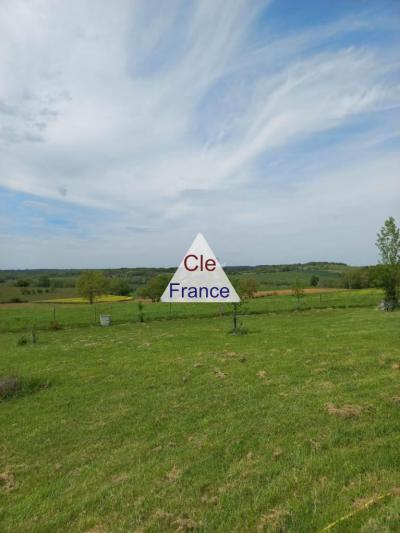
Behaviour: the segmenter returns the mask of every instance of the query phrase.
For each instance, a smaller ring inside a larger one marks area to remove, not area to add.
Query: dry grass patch
[[[201,500],[202,502],[207,504],[216,505],[218,502],[218,498],[216,495],[212,495],[204,494],[201,498]]]
[[[360,406],[355,404],[353,405],[345,405],[341,407],[337,407],[332,403],[326,403],[326,409],[329,414],[335,416],[347,418],[357,416],[361,414],[363,408]]]
[[[111,478],[111,482],[115,484],[117,484],[127,480],[129,477],[129,475],[127,473],[123,472],[123,473],[116,475],[112,476]]]
[[[5,471],[1,473],[0,474],[0,488],[2,488],[4,492],[9,492],[13,491],[16,487],[15,477],[13,473],[8,470]]]
[[[188,517],[183,517],[176,519],[172,524],[176,527],[176,531],[189,531],[199,529],[201,528],[201,522],[196,522],[192,519]]]
[[[262,533],[268,529],[274,531],[280,532],[285,531],[285,522],[290,513],[287,511],[279,508],[274,508],[271,512],[262,515],[259,522],[257,526],[257,533]]]
[[[172,468],[165,476],[166,481],[173,483],[177,481],[181,476],[182,472],[181,468],[180,470],[175,464]]]
[[[225,379],[226,375],[226,374],[219,369],[217,368],[215,368],[214,371],[215,376],[220,379]]]
[[[283,452],[281,448],[279,447],[275,449],[272,455],[272,458],[275,460],[279,459],[282,456]]]
[[[319,387],[320,389],[329,391],[335,388],[335,384],[329,381],[319,382]]]

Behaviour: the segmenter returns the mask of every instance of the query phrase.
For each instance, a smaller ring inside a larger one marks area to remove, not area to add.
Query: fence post
[[[236,333],[237,331],[237,303],[234,303],[233,306],[233,332]]]

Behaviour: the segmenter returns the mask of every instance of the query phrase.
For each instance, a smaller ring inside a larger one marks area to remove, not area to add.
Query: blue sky
[[[204,0],[200,2],[169,0],[161,5],[160,1],[81,1],[5,0],[0,5],[0,268],[163,266],[177,264],[196,234],[201,230],[223,264],[264,264],[326,260],[361,264],[376,263],[375,235],[385,218],[393,215],[400,224],[400,111],[399,41],[400,3],[394,0],[316,0],[310,1]]]

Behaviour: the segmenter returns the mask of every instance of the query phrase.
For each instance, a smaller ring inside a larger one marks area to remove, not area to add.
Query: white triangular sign
[[[200,232],[194,240],[164,292],[161,298],[161,302],[241,302],[239,297],[204,237]]]

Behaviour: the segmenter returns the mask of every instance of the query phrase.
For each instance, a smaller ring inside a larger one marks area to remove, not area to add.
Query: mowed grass
[[[375,532],[398,531],[400,516],[400,343],[400,313],[384,313],[371,308],[310,310],[303,312],[245,316],[243,320],[250,333],[240,336],[229,335],[230,319],[226,317],[129,323],[105,328],[94,327],[40,332],[37,345],[17,346],[18,333],[0,334],[0,375],[13,375],[50,384],[48,388],[0,402],[0,530],[7,532],[111,532],[140,531],[153,532],[197,530],[209,532],[275,531],[316,532],[343,517],[349,516],[332,527],[331,532]]]

